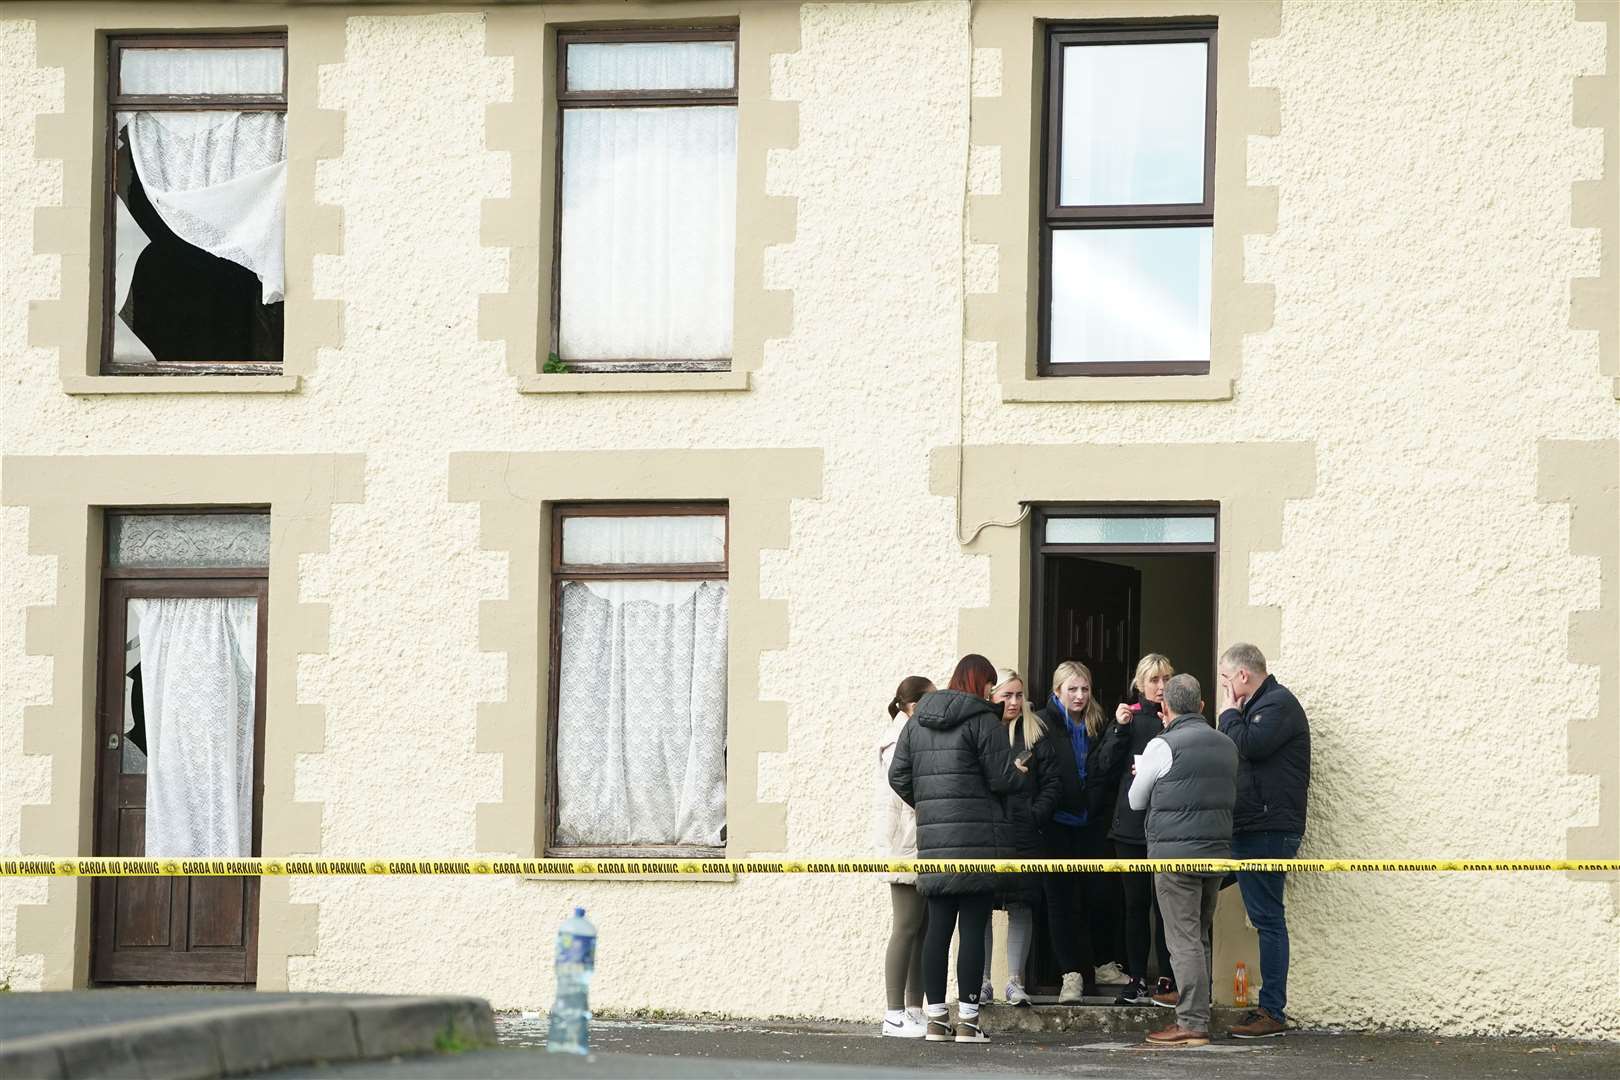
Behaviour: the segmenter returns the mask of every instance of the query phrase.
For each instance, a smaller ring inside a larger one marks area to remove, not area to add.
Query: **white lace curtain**
[[[564,359],[719,359],[731,357],[736,203],[736,108],[732,106],[566,109],[563,118],[559,350]],[[731,43],[644,43],[637,45],[569,46],[569,84],[576,89],[613,90],[731,85]]]
[[[135,111],[118,113],[116,119],[147,197],[165,224],[187,243],[251,270],[261,281],[261,304],[271,304],[283,300],[286,166],[286,116],[276,112],[204,111],[193,112]],[[273,49],[152,49],[124,51],[121,65],[124,91],[131,93],[261,93],[280,89],[282,53]],[[120,195],[115,208],[115,313],[124,310],[137,262],[150,240],[136,223]],[[152,359],[152,354],[120,316],[114,319],[114,356],[119,359]]]
[[[558,713],[558,842],[565,845],[722,845],[725,814],[726,643],[727,639],[726,583],[717,581],[593,581],[567,583],[562,589]]]
[[[129,601],[129,628],[138,639],[146,736],[146,774],[145,855],[152,857],[235,857],[251,855],[255,692],[257,648],[257,601],[253,598],[160,598]]]

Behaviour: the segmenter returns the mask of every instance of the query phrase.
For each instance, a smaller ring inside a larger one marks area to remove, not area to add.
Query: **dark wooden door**
[[[259,889],[258,878],[224,877],[98,878],[94,884],[92,978],[101,983],[193,983],[254,984],[256,974]],[[97,745],[97,801],[95,847],[97,855],[146,856],[147,784],[145,714],[139,664],[131,664],[130,600],[153,598],[250,597],[256,601],[254,666],[251,855],[260,855],[263,759],[267,584],[263,577],[108,580],[105,587]]]
[[[1042,557],[1042,620],[1036,636],[1038,670],[1032,677],[1042,693],[1037,703],[1043,703],[1050,688],[1050,676],[1058,663],[1072,659],[1084,663],[1094,675],[1093,694],[1109,716],[1122,698],[1139,656],[1142,575],[1139,569],[1073,556],[1046,555]]]
[[[1109,717],[1120,702],[1139,656],[1142,577],[1140,570],[1072,555],[1037,554],[1042,606],[1033,637],[1038,668],[1033,678],[1041,696],[1031,703],[1043,704],[1050,689],[1050,676],[1059,662],[1073,659],[1085,664],[1093,672],[1093,694]],[[1036,912],[1034,940],[1026,968],[1026,987],[1031,994],[1056,995],[1063,974],[1051,949],[1047,913],[1043,907]],[[1090,923],[1094,946],[1104,950],[1111,936],[1108,926],[1118,918],[1120,882],[1111,875],[1088,890],[1079,918]],[[1099,963],[1111,957],[1098,955]]]

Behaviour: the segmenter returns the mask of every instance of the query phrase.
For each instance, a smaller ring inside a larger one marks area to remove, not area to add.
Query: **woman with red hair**
[[[1010,857],[1014,847],[1004,799],[1010,788],[1011,752],[999,712],[988,701],[997,669],[985,657],[972,653],[959,661],[947,689],[923,695],[897,742],[889,775],[891,788],[916,812],[918,857],[923,860],[995,859]],[[922,961],[928,1041],[989,1042],[978,1023],[980,977],[984,960],[984,934],[995,898],[994,873],[918,874],[917,890],[929,903]],[[953,929],[958,930],[958,1018],[953,1027],[945,1000],[949,948]]]

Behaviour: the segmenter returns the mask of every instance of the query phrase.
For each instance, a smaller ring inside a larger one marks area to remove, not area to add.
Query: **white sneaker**
[[[979,999],[979,1003],[981,1007],[987,1005],[992,1004],[994,999],[992,983],[987,980],[981,984]]]
[[[1128,977],[1115,961],[1100,965],[1096,970],[1096,983],[1103,985],[1123,985],[1129,981]]]
[[[1008,980],[1005,992],[1005,1000],[1009,1005],[1027,1007],[1031,1006],[1032,1002],[1022,984],[1021,979],[1015,977]]]
[[[1082,978],[1080,972],[1068,972],[1063,975],[1058,1003],[1066,1005],[1076,1005],[1083,1003]]]
[[[910,1039],[920,1039],[925,1037],[927,1027],[907,1013],[899,1022],[885,1016],[881,1026],[881,1036]]]

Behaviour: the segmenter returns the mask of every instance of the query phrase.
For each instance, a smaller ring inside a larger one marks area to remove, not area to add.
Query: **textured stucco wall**
[[[501,342],[479,332],[479,296],[508,289],[506,250],[482,244],[481,206],[510,192],[508,155],[487,150],[486,118],[518,78],[476,13],[361,13],[345,22],[342,62],[321,68],[319,108],[344,111],[341,155],[316,167],[315,198],[342,210],[342,254],[315,257],[313,295],[342,305],[340,344],[321,350],[300,394],[215,398],[63,396],[54,349],[28,346],[26,304],[55,294],[56,259],[32,258],[33,209],[60,201],[60,171],[36,159],[33,115],[62,109],[62,75],[35,67],[36,9],[8,7],[0,34],[0,315],[6,453],[365,453],[365,502],[333,508],[329,553],[303,559],[299,599],[330,604],[329,648],[298,665],[298,700],[325,706],[325,747],[297,759],[295,798],[323,805],[322,849],[333,854],[472,853],[476,806],[502,798],[500,762],[475,746],[478,703],[503,699],[507,671],[478,641],[479,603],[506,595],[507,560],[479,547],[479,506],[450,501],[447,459],[458,451],[822,447],[822,498],[793,504],[791,548],[762,556],[761,592],[788,602],[788,644],[761,657],[760,698],[787,703],[788,750],[761,761],[760,799],[787,802],[788,850],[801,856],[862,850],[880,709],[900,675],[942,673],[956,652],[961,611],[993,604],[991,559],[955,543],[952,501],[930,488],[930,452],[957,443],[969,94],[997,91],[993,49],[974,57],[967,4],[806,5],[797,52],[772,58],[772,96],[798,106],[798,145],[770,152],[766,191],[796,200],[796,232],[765,255],[764,288],[792,291],[792,333],[768,343],[750,393],[520,396]],[[1278,189],[1277,231],[1245,241],[1245,280],[1275,286],[1275,324],[1246,340],[1233,402],[1003,404],[994,356],[969,350],[965,441],[976,446],[1289,442],[1314,448],[1314,487],[1285,510],[1281,547],[1248,560],[1249,602],[1281,609],[1279,673],[1310,707],[1317,739],[1309,855],[1559,856],[1570,828],[1599,825],[1598,781],[1566,758],[1571,717],[1600,717],[1595,668],[1570,660],[1570,615],[1600,605],[1600,560],[1572,553],[1570,509],[1538,494],[1539,442],[1620,440],[1620,418],[1594,332],[1570,329],[1570,281],[1599,275],[1598,234],[1570,226],[1571,186],[1601,172],[1602,132],[1571,123],[1575,79],[1604,71],[1604,30],[1564,4],[1284,4],[1278,34],[1254,45],[1250,77],[1280,96],[1280,133],[1249,141],[1247,182]],[[287,965],[293,989],[463,990],[511,1007],[547,1003],[549,934],[570,903],[585,903],[602,928],[601,1007],[866,1017],[880,1002],[885,890],[866,879],[757,879],[712,883],[341,880],[292,882],[290,900],[319,905],[317,950]],[[1369,876],[1296,879],[1292,1008],[1304,1021],[1620,1036],[1620,928],[1609,884],[1564,877]],[[53,595],[54,565],[26,552],[28,510],[3,509],[0,525],[0,852],[17,851],[19,807],[44,801],[51,771],[19,743],[22,709],[50,692],[48,658],[23,656],[24,609]],[[17,952],[11,909],[44,898],[40,882],[0,882],[0,981],[37,985],[39,958]],[[985,614],[1016,628],[1017,606]]]

